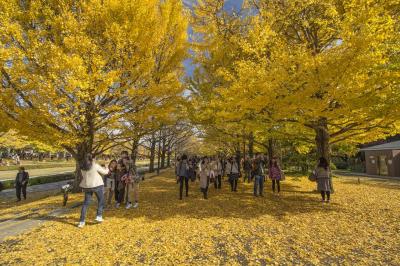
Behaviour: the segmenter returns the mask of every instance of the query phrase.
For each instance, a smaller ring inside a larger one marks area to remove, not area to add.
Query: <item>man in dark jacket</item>
[[[183,188],[184,184],[185,185],[186,193],[186,197],[188,197],[189,183],[189,173],[188,175],[189,166],[187,160],[187,155],[183,154],[177,166],[176,170],[176,174],[178,178],[180,186],[179,189],[179,199],[182,200]]]
[[[21,201],[21,190],[24,198],[25,200],[26,198],[26,191],[28,183],[29,177],[29,176],[28,172],[26,172],[24,167],[20,167],[17,175],[15,181],[16,194],[18,201]]]

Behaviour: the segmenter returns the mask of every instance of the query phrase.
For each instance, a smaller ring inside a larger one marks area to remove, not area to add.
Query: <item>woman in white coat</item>
[[[85,219],[87,210],[94,192],[96,196],[98,201],[97,215],[95,220],[98,222],[102,222],[103,220],[102,216],[104,203],[104,184],[102,176],[99,174],[105,175],[109,174],[109,169],[104,168],[95,162],[91,154],[87,154],[83,161],[80,165],[81,171],[83,177],[80,186],[83,190],[85,197],[81,211],[80,222],[77,227],[83,228],[85,224]]]

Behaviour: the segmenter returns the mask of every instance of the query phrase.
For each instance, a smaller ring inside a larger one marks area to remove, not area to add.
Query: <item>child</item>
[[[109,174],[105,176],[105,183],[104,181],[105,187],[105,207],[111,206],[112,196],[115,192],[116,184],[115,186],[116,181],[117,171],[117,162],[116,160],[112,160],[109,164],[108,168],[110,172],[109,173]]]
[[[116,183],[116,198],[117,202],[116,204],[116,208],[119,208],[121,203],[123,202],[124,198],[125,187],[125,183],[123,179],[128,173],[126,168],[124,164],[122,162],[118,162],[117,166]]]
[[[203,159],[200,165],[200,170],[199,174],[200,180],[200,187],[201,191],[203,194],[204,199],[207,199],[208,197],[209,176],[209,168],[207,164],[206,159]]]

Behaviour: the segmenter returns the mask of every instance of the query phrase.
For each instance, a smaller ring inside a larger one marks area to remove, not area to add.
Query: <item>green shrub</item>
[[[74,178],[74,174],[72,173],[65,173],[63,174],[62,174],[47,176],[31,178],[29,181],[29,186],[44,184],[62,181],[66,180],[70,180]],[[3,185],[3,189],[7,189],[14,188],[14,180],[8,180],[4,181],[1,181],[2,185]]]

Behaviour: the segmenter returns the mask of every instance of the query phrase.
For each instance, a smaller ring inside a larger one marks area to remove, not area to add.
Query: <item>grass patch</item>
[[[0,171],[16,171],[20,168],[18,167],[25,167],[26,170],[39,169],[45,169],[52,168],[76,166],[74,162],[66,162],[64,163],[50,163],[30,164],[26,164],[26,165],[23,163],[20,165],[0,166]]]

